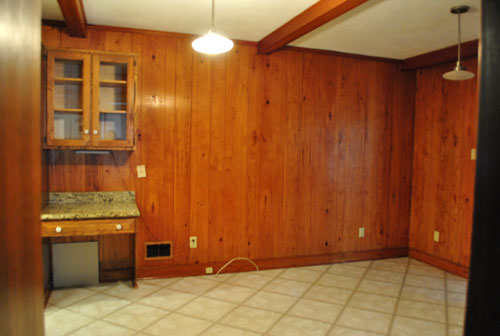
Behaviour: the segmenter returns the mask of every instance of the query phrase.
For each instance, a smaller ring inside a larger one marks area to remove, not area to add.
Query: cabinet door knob
[[[96,135],[98,134],[98,130],[93,130],[93,134]]]
[[[56,227],[55,231],[58,233],[62,232],[62,228],[60,227]]]
[[[89,130],[87,129],[86,129],[82,132],[87,135],[88,133],[89,135]]]
[[[117,225],[116,226],[117,231],[118,230],[122,230],[122,226],[123,225],[119,224]]]

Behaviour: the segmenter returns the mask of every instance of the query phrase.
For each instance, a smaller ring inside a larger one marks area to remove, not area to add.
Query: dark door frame
[[[482,17],[481,26],[480,73],[478,147],[476,175],[475,180],[475,199],[470,271],[465,329],[465,336],[500,336],[500,0],[483,0],[481,11]]]

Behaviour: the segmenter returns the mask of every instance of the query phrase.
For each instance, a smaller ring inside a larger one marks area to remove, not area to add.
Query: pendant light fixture
[[[234,44],[233,41],[225,37],[215,33],[214,16],[215,4],[215,0],[212,0],[212,9],[211,28],[207,34],[203,36],[198,38],[192,42],[193,49],[201,53],[210,54],[217,54],[224,53],[232,49]]]
[[[474,73],[470,72],[463,66],[462,67],[460,56],[461,58],[461,14],[465,13],[469,10],[469,6],[457,6],[451,8],[450,13],[458,15],[458,58],[455,69],[451,71],[445,73],[441,76],[445,79],[458,81],[470,79],[476,75]]]

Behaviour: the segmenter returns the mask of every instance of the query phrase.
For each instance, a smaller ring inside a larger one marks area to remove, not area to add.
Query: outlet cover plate
[[[435,242],[439,242],[440,234],[440,232],[438,231],[434,231],[434,235],[433,239]]]
[[[197,237],[195,236],[190,236],[189,241],[190,248],[197,248]]]
[[[206,274],[213,274],[213,267],[206,267]]]
[[[364,238],[365,236],[365,229],[364,227],[360,227],[359,230],[359,235],[358,233],[359,238]]]
[[[136,165],[137,174],[138,178],[146,178],[146,169],[145,165],[138,165],[137,167]]]

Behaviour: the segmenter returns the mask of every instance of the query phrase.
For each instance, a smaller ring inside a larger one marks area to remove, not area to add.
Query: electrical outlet
[[[471,160],[476,160],[477,156],[477,153],[476,148],[472,148],[471,151]]]
[[[146,169],[145,165],[138,165],[137,167],[136,165],[137,174],[138,178],[145,178],[146,176]]]
[[[439,242],[440,232],[438,231],[434,231],[434,235],[433,239],[435,242]]]
[[[360,238],[364,238],[365,236],[365,229],[364,227],[360,227],[359,230],[359,232],[358,237]]]
[[[206,267],[206,274],[213,274],[213,267]]]
[[[189,239],[190,248],[197,248],[197,237],[195,236],[191,236]]]

